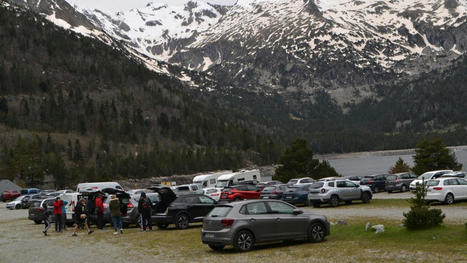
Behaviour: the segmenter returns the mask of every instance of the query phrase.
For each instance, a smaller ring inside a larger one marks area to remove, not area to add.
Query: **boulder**
[[[384,233],[385,229],[383,224],[382,226],[381,224],[379,225],[375,225],[370,228],[374,230],[375,230],[375,234]]]

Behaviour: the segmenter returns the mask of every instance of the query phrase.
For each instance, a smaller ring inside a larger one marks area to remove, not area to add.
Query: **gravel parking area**
[[[369,253],[361,260],[362,253],[357,253],[351,257],[344,251],[334,251],[335,257],[314,257],[312,251],[324,253],[336,245],[344,245],[355,246],[349,243],[333,243],[332,238],[327,242],[318,244],[302,243],[295,245],[266,245],[257,251],[238,254],[228,250],[224,253],[215,253],[206,246],[201,244],[199,237],[200,226],[185,230],[179,230],[155,231],[151,233],[140,233],[137,228],[127,229],[123,235],[114,236],[109,226],[103,231],[97,231],[89,236],[81,229],[78,237],[71,237],[71,229],[63,233],[55,233],[51,230],[49,236],[44,237],[41,231],[44,225],[37,225],[27,219],[27,210],[7,210],[2,202],[0,206],[0,262],[54,262],[81,263],[85,261],[100,262],[151,262],[155,261],[170,262],[262,262],[273,255],[278,261],[289,260],[296,262],[356,262],[372,262],[374,258]],[[405,207],[378,208],[373,207],[365,208],[349,205],[336,208],[327,207],[317,208],[303,207],[302,209],[326,215],[332,223],[340,219],[363,219],[377,224],[377,219],[387,220],[402,219],[402,213],[409,209]],[[438,206],[446,215],[446,222],[463,224],[467,217],[467,206],[454,207]],[[390,258],[397,257],[400,253],[394,250]],[[413,259],[421,256],[413,254]],[[412,262],[424,262],[424,260],[416,260]],[[181,239],[185,243],[180,247]]]
[[[379,193],[374,193],[373,195],[373,199],[408,199],[412,197],[414,195],[410,192],[395,192],[391,193],[385,192],[381,192]]]

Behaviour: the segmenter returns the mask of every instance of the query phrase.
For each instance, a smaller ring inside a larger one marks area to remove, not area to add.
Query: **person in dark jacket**
[[[103,214],[104,212],[103,199],[101,194],[99,194],[95,201],[95,204],[97,216],[97,228],[101,230],[103,229],[104,223]]]
[[[54,215],[55,219],[55,231],[57,232],[61,232],[63,231],[62,226],[63,228],[62,208],[64,205],[63,199],[62,201],[60,198],[60,197],[56,197],[56,198],[53,204],[54,209],[53,210]]]
[[[45,226],[43,231],[42,231],[45,236],[49,235],[47,233],[47,232],[50,226],[49,217],[51,213],[48,211],[46,202],[44,202],[42,208],[43,208],[42,213],[44,224]]]
[[[141,192],[140,199],[138,203],[138,210],[140,214],[141,218],[141,224],[142,230],[143,232],[149,229],[150,230],[152,231],[151,212],[152,214],[151,203],[150,199],[146,196],[145,192]]]
[[[109,206],[111,214],[112,221],[114,228],[114,235],[117,235],[118,233],[118,229],[120,229],[120,233],[123,234],[123,230],[121,216],[121,205],[119,199],[114,195],[112,195],[110,201]]]
[[[84,225],[86,228],[89,234],[93,233],[92,229],[91,231],[87,222],[88,218],[88,212],[86,208],[86,200],[82,197],[79,202],[76,205],[74,209],[74,218],[75,224],[72,236],[77,236],[77,231],[79,227]]]

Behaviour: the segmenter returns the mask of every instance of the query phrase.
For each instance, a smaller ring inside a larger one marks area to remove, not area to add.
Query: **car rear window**
[[[388,181],[395,181],[397,178],[397,176],[395,175],[389,175],[387,178]]]
[[[32,207],[40,207],[41,201],[36,201],[32,203],[31,206]]]
[[[431,180],[427,181],[427,186],[435,186],[439,185],[439,182],[441,181],[437,180]]]
[[[227,206],[217,206],[219,207],[215,207],[210,213],[209,216],[212,217],[225,217],[229,213],[232,208],[233,207]]]
[[[314,183],[310,186],[310,187],[314,189],[320,188],[324,186],[324,182],[316,182]]]

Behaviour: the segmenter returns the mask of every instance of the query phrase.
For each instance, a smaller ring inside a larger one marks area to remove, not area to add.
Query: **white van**
[[[91,183],[81,183],[77,185],[76,193],[77,192],[81,192],[89,190],[101,190],[107,188],[112,188],[120,190],[124,191],[123,190],[123,189],[119,183],[115,182],[95,182]]]
[[[201,188],[214,187],[215,187],[217,180],[220,176],[227,174],[231,174],[233,172],[231,171],[223,171],[214,173],[199,175],[194,177],[193,180],[193,184],[197,184],[201,186]]]
[[[216,188],[224,188],[232,186],[244,181],[257,181],[259,182],[261,178],[260,176],[260,172],[257,168],[253,170],[241,170],[241,171],[223,175],[217,178]]]

